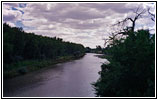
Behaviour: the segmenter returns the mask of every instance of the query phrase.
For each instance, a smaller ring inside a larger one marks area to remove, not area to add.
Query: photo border
[[[157,99],[157,1],[5,1],[1,1],[1,95],[1,99]],[[156,93],[155,97],[3,97],[2,94],[3,90],[2,89],[3,88],[2,85],[3,80],[2,79],[2,67],[3,63],[2,60],[3,62],[2,58],[3,60],[2,56],[3,58],[2,50],[3,46],[2,48],[3,30],[2,32],[3,27],[2,26],[3,26],[2,19],[3,15],[2,14],[2,6],[3,2],[5,3],[6,2],[10,2],[8,3],[15,2],[20,2],[18,3],[27,2],[52,2],[57,3],[61,2],[59,3],[64,2],[87,2],[89,3],[96,2],[100,3],[98,2],[105,2],[103,3],[110,2],[118,2],[116,3],[120,2],[124,3],[125,2],[155,2],[156,4],[156,14],[155,12],[156,17],[155,20],[156,18],[155,24],[156,22],[155,26],[156,24],[156,32],[155,30],[156,34],[155,32],[156,36],[156,49],[155,47],[156,51],[156,60],[155,58],[156,63],[155,70],[156,74],[155,77],[156,75],[156,80],[155,80],[156,82],[155,89],[156,87],[155,91],[156,89],[155,93],[156,91],[155,95]]]

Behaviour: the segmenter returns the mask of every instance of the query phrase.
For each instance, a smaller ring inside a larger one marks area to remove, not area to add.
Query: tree
[[[102,50],[101,46],[99,45],[95,47],[97,48],[96,49],[100,51]]]
[[[108,43],[106,51],[107,56],[107,60],[111,63],[107,64],[104,64],[101,66],[100,77],[97,82],[93,84],[96,91],[97,96],[114,97],[142,97],[146,96],[151,97],[155,96],[155,39],[155,35],[151,35],[149,31],[150,30],[142,30],[134,31],[135,26],[135,22],[141,17],[141,15],[146,12],[143,9],[142,11],[138,13],[139,8],[137,8],[136,13],[135,11],[136,15],[133,19],[129,17],[124,20],[116,24],[120,26],[120,23],[124,23],[128,21],[128,20],[132,22],[132,26],[131,29],[127,27],[121,32],[112,33],[109,38],[105,40],[107,45],[107,43]],[[126,36],[125,38],[121,37],[119,39],[119,35]]]
[[[18,61],[32,60],[51,59],[55,59],[61,56],[73,56],[74,53],[78,51],[81,53],[84,53],[84,46],[80,44],[72,43],[63,41],[63,39],[54,37],[49,37],[36,35],[33,33],[28,33],[24,32],[22,28],[12,27],[11,28],[8,24],[4,23],[3,32],[3,37],[4,43],[3,47],[4,55],[4,65],[5,65],[17,62]]]
[[[124,28],[119,30],[116,32],[111,33],[109,37],[110,38],[104,39],[103,40],[105,41],[104,46],[107,47],[105,46],[109,43],[111,45],[115,45],[115,42],[119,40],[120,38],[123,42],[125,37],[126,38],[129,34],[130,34],[134,33],[136,21],[141,18],[142,18],[143,14],[147,13],[146,12],[146,10],[144,9],[140,9],[140,5],[136,10],[133,10],[134,15],[135,14],[134,18],[130,17],[128,17],[122,20],[123,21],[119,21],[115,24],[111,26],[113,27],[117,25],[119,26],[123,26]],[[129,20],[131,23],[132,23],[130,27],[128,26],[126,26],[126,22],[127,24]]]
[[[109,50],[108,48],[108,55],[110,55],[107,59],[109,60],[110,64],[106,65],[107,64],[103,64],[101,67],[102,69],[100,73],[100,79],[94,84],[96,91],[97,96],[118,96],[116,97],[123,96],[130,96],[128,97],[135,96],[133,97],[140,96],[154,96],[155,94],[155,83],[154,85],[155,81],[154,79],[155,75],[154,70],[155,72],[154,65],[154,59],[155,59],[153,38],[150,38],[150,34],[148,30],[138,30],[140,31],[133,33],[136,35],[131,35],[125,39],[126,40],[122,43],[121,41],[117,41],[117,45],[113,45]]]
[[[151,20],[155,22],[155,14],[154,14],[150,12],[150,8],[148,8],[148,12],[151,17]]]
[[[132,23],[131,27],[125,27],[127,28],[122,32],[118,33],[121,34],[127,34],[130,29],[133,33],[135,29],[135,27],[136,21],[140,18],[142,18],[142,15],[147,11],[145,9],[141,10],[139,6],[136,10],[133,10],[133,13],[135,13],[135,17],[133,19],[132,17],[128,17],[123,20],[118,22],[119,23],[113,24],[116,25],[122,25],[120,24],[124,25],[124,24],[128,22],[126,21],[130,21]],[[129,30],[126,32],[125,30]]]

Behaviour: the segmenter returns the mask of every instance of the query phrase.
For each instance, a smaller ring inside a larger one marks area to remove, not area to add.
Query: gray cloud
[[[16,19],[17,18],[13,15],[3,15],[3,21],[12,21]]]
[[[88,36],[76,36],[76,38],[83,39],[88,39],[92,37]]]
[[[5,8],[3,8],[4,12],[3,16],[3,20],[9,22],[13,20],[14,20],[15,23],[18,18],[16,17],[23,18],[22,23],[26,26],[30,27],[31,26],[35,28],[31,29],[27,29],[26,31],[31,32],[35,32],[36,34],[54,37],[55,36],[63,38],[64,40],[79,43],[81,43],[86,46],[94,47],[99,44],[103,46],[104,42],[102,39],[108,36],[108,33],[113,30],[110,29],[110,26],[120,20],[126,17],[127,17],[127,15],[131,14],[132,10],[130,9],[136,9],[136,7],[141,4],[139,3],[27,3],[27,6],[23,8],[18,8],[18,3],[7,3],[9,4],[5,4]],[[154,25],[149,21],[151,20],[147,20],[148,16],[147,18],[141,19],[146,21],[139,22],[142,20],[138,21],[136,26],[144,25],[152,27]],[[22,13],[17,13],[17,11],[8,10],[9,7],[16,7],[24,12],[25,13],[21,16],[19,15]],[[143,3],[141,3],[142,7],[146,5]],[[32,20],[27,20],[27,19],[31,19]]]
[[[51,6],[48,10],[48,5],[44,4],[34,4],[30,6],[33,9],[27,10],[25,11],[29,11],[31,16],[37,17],[46,18],[50,21],[53,21],[60,22],[64,20],[69,18],[73,19],[82,20],[93,19],[106,17],[105,16],[103,13],[97,12],[92,11],[84,7],[78,5],[70,4],[65,4],[61,3],[63,4],[55,4],[52,8]]]
[[[79,10],[71,10],[67,12],[65,12],[62,16],[62,18],[68,18],[81,20],[94,19],[101,18],[105,17],[105,15],[98,13],[93,13],[92,11],[88,11],[87,9],[87,11]]]
[[[129,12],[130,8],[129,10],[128,7],[125,5],[128,3],[89,3],[85,4],[81,4],[84,6],[94,8],[98,10],[104,11],[109,10],[113,11],[117,13],[125,13]]]
[[[3,3],[3,5],[7,5],[13,7],[18,7],[20,5],[17,3]]]
[[[71,21],[69,22],[62,22],[66,25],[65,26],[76,29],[87,29],[85,30],[90,29],[94,29],[99,27],[102,25],[99,23],[90,23],[86,21],[81,23],[79,22],[81,21]]]

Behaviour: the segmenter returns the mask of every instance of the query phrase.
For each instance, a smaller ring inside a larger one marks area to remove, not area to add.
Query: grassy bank
[[[104,59],[108,56],[104,54],[100,54],[102,55],[94,55],[100,58]]]
[[[5,64],[5,69],[3,69],[3,75],[4,79],[12,78],[17,76],[26,74],[30,72],[38,70],[42,68],[45,68],[51,65],[53,65],[64,62],[77,59],[82,57],[86,54],[82,54],[78,56],[67,56],[59,57],[55,59],[43,60],[31,60],[23,61],[19,62],[6,65]]]

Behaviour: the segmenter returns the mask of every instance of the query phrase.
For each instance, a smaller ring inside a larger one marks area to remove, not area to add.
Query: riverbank
[[[51,65],[48,67],[46,67],[36,71],[34,71],[25,75],[23,75],[10,79],[4,80],[3,83],[3,96],[7,98],[8,97],[12,97],[10,98],[17,97],[23,98],[26,97],[95,97],[95,92],[92,83],[97,81],[99,77],[99,76],[98,72],[102,69],[100,67],[105,60],[99,58],[95,56],[96,54],[91,53],[87,53],[86,55],[81,58],[75,60],[71,60],[67,62],[55,64],[56,65]]]
[[[100,58],[105,59],[107,55],[103,54],[99,54],[101,55],[95,55],[95,56]]]
[[[55,59],[43,60],[31,60],[23,61],[6,65],[8,67],[4,67],[8,69],[3,70],[3,78],[6,79],[11,78],[22,75],[38,70],[43,68],[48,67],[51,65],[54,65],[60,63],[66,62],[72,60],[78,59],[84,56],[86,54],[81,54],[77,56],[67,56],[59,57]]]

